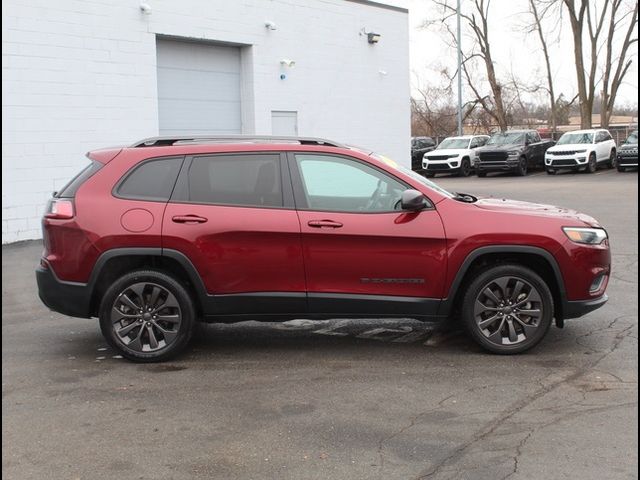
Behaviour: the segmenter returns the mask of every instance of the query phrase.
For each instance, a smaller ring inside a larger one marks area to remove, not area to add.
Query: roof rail
[[[252,135],[186,135],[184,136],[166,136],[150,137],[137,141],[130,146],[131,148],[144,147],[148,147],[167,146],[183,144],[222,143],[254,143],[258,142],[271,143],[297,143],[303,145],[319,145],[344,148],[344,145],[334,141],[320,138],[306,137],[280,136],[272,136],[264,135],[260,136]]]

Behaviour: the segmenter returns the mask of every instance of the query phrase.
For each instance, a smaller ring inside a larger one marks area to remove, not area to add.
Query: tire
[[[591,153],[589,157],[589,159],[588,164],[586,168],[586,172],[591,174],[596,172],[597,170],[597,161],[595,153]]]
[[[172,277],[162,272],[151,270],[142,270],[129,273],[116,280],[106,291],[101,302],[99,311],[100,327],[103,335],[111,347],[129,360],[144,363],[165,361],[180,353],[186,346],[191,338],[196,318],[194,302],[188,291]]]
[[[526,176],[528,171],[528,167],[527,160],[525,157],[521,157],[519,161],[516,173],[519,176]]]
[[[461,165],[457,174],[457,176],[462,177],[468,177],[471,173],[471,164],[469,159],[467,158],[463,158],[462,161]]]
[[[555,175],[557,172],[557,170],[551,169],[546,169],[546,173],[550,175]]]
[[[550,328],[554,314],[554,303],[550,289],[543,279],[531,269],[515,264],[506,264],[492,267],[479,271],[469,283],[463,298],[462,313],[462,323],[473,339],[484,349],[497,354],[516,354],[524,352],[532,348],[542,340]],[[509,300],[519,309],[508,305]],[[522,314],[525,310],[532,315]],[[503,298],[506,302],[500,307]]]
[[[485,178],[487,176],[487,172],[483,171],[477,171],[477,176],[481,178]]]
[[[612,169],[617,167],[617,158],[616,151],[614,150],[612,150],[610,154],[610,157],[607,166],[609,167],[608,168]]]

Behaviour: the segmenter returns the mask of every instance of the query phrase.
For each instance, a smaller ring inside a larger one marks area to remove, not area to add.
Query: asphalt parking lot
[[[610,232],[613,255],[613,277],[607,289],[611,299],[605,307],[581,319],[568,321],[564,331],[553,327],[544,342],[530,353],[513,357],[487,355],[459,332],[433,334],[414,321],[372,321],[340,320],[313,323],[302,320],[278,324],[209,325],[200,329],[189,352],[169,364],[137,365],[117,357],[104,343],[96,321],[70,318],[47,311],[37,298],[33,270],[42,248],[37,241],[2,247],[2,471],[6,479],[456,479],[612,479],[637,478],[638,458],[638,291],[638,173],[602,170],[595,174],[563,174],[551,176],[538,172],[526,177],[436,178],[436,182],[450,190],[556,204],[579,209],[599,219]]]

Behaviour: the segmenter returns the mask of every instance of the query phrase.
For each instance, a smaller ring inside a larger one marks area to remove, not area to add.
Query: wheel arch
[[[563,277],[559,265],[551,253],[539,247],[515,245],[480,247],[469,253],[461,265],[449,288],[447,296],[442,302],[438,314],[444,316],[452,316],[461,305],[461,301],[465,291],[465,286],[469,284],[475,273],[490,265],[496,265],[502,263],[512,263],[524,266],[531,269],[543,278],[551,290],[554,300],[554,307],[557,325],[562,327],[563,311],[563,305],[566,300],[566,292]]]
[[[195,268],[188,258],[183,254],[174,250],[155,248],[117,248],[105,252],[99,257],[93,270],[88,284],[90,291],[90,312],[91,316],[97,316],[102,296],[107,289],[116,279],[133,270],[144,268],[159,270],[172,276],[182,283],[192,296],[197,314],[202,315],[202,299],[206,292],[202,281]]]

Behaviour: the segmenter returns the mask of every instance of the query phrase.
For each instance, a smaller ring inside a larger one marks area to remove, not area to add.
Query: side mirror
[[[416,190],[412,189],[408,189],[403,191],[401,197],[401,208],[404,210],[415,211],[419,211],[428,207],[429,204],[425,196],[420,192]]]

